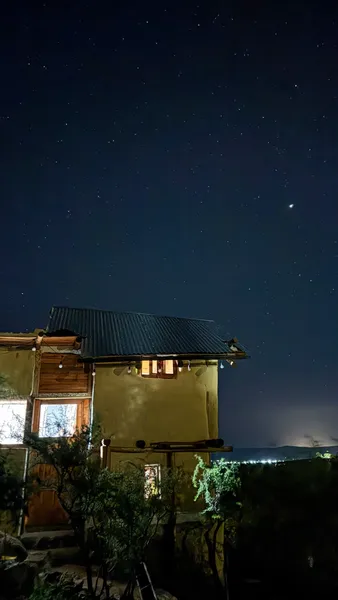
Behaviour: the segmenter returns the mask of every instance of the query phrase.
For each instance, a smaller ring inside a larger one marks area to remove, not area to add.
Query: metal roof
[[[83,338],[81,355],[85,358],[126,357],[157,356],[162,355],[172,356],[176,355],[187,356],[195,355],[225,357],[234,354],[227,343],[223,341],[217,332],[217,326],[213,321],[161,316],[139,313],[123,313],[93,309],[61,307],[52,307],[46,335],[72,333]]]

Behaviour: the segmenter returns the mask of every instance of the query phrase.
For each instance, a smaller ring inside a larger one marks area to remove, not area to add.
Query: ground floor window
[[[27,401],[23,400],[0,400],[0,443],[4,445],[7,444],[11,445],[15,444],[19,444],[23,442],[25,423],[27,405]]]
[[[148,464],[144,466],[145,478],[145,497],[158,496],[160,495],[161,471],[161,466],[158,464]]]

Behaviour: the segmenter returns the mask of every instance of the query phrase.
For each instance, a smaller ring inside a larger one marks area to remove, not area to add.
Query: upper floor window
[[[172,378],[176,376],[176,363],[172,360],[143,360],[141,368],[141,375],[145,377],[162,378]]]

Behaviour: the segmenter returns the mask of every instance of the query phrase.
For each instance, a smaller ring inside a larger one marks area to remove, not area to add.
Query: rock
[[[0,556],[4,556],[12,558],[16,558],[17,562],[22,562],[26,559],[28,555],[27,551],[19,539],[9,535],[1,531],[0,532]]]
[[[166,591],[160,589],[156,589],[157,599],[160,600],[177,600],[173,595]]]
[[[35,568],[27,562],[14,562],[12,563],[8,562],[1,571],[1,583],[6,591],[6,598],[16,598],[20,596],[28,597],[32,593],[34,586],[34,581],[36,573]]]

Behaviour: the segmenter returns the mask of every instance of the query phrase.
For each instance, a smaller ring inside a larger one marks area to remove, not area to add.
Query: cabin
[[[92,423],[94,419],[100,424],[103,440],[101,451],[102,465],[112,469],[127,460],[144,466],[146,476],[159,478],[164,466],[181,466],[190,473],[195,467],[196,441],[202,454],[208,459],[210,450],[205,440],[218,440],[218,369],[226,365],[235,366],[238,360],[247,358],[247,353],[236,339],[225,341],[219,334],[214,321],[159,316],[139,313],[122,313],[92,309],[52,307],[47,328],[30,337],[26,347],[30,385],[22,391],[31,409],[24,418],[39,435],[51,438],[61,435],[60,422],[66,423],[62,430],[66,436],[82,425]],[[64,525],[67,519],[53,491],[46,489],[32,497],[26,524],[27,529],[56,527]],[[48,467],[41,465],[41,479],[49,478]]]

